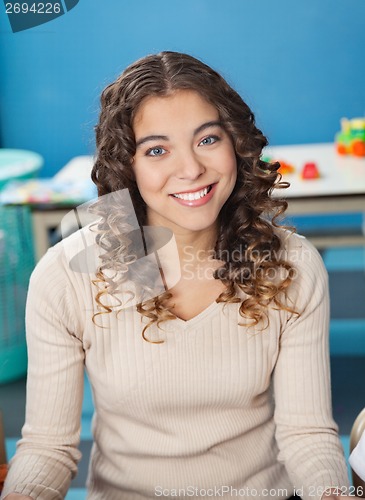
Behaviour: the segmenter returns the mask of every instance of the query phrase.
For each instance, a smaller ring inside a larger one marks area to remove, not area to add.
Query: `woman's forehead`
[[[210,120],[216,120],[220,117],[217,108],[196,91],[192,90],[178,90],[166,96],[150,96],[144,99],[136,112],[133,122],[133,128],[149,127],[159,123],[168,122],[174,123],[181,122],[189,117],[192,121],[205,119]]]

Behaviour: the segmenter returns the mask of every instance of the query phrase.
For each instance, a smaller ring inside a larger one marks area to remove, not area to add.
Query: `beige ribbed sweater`
[[[329,308],[327,274],[319,254],[305,238],[280,231],[285,239],[286,256],[298,269],[298,277],[291,287],[290,297],[302,314],[299,319],[283,311],[270,310],[270,326],[264,332],[239,326],[238,304],[213,303],[199,315],[188,321],[177,319],[162,324],[163,332],[151,327],[146,333],[167,340],[162,344],[147,343],[140,337],[144,322],[133,306],[117,314],[98,316],[105,328],[96,327],[91,318],[94,310],[92,275],[71,271],[68,260],[83,248],[83,239],[76,233],[48,251],[32,275],[27,306],[27,337],[29,356],[26,420],[16,454],[12,461],[3,496],[12,491],[29,495],[35,499],[53,500],[63,498],[77,469],[84,364],[92,385],[95,408],[93,423],[93,446],[88,483],[88,500],[110,500],[187,497],[193,498],[266,497],[280,499],[290,497],[295,486],[305,500],[320,499],[324,487],[348,485],[347,473],[336,425],[331,416],[328,334]]]

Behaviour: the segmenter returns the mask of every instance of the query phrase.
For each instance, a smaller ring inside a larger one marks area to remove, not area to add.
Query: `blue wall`
[[[39,27],[13,34],[3,9],[0,14],[0,60],[1,66],[0,97],[0,146],[30,149],[40,152],[46,159],[43,175],[51,176],[74,155],[94,153],[93,128],[97,119],[99,94],[105,85],[117,76],[127,64],[144,55],[162,50],[176,50],[191,53],[219,70],[242,95],[256,113],[258,123],[273,144],[321,142],[332,141],[342,116],[354,117],[365,113],[365,0],[225,0],[80,0],[79,4],[67,14]]]

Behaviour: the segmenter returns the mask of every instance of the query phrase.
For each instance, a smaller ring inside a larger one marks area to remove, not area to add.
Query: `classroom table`
[[[274,190],[273,195],[283,197],[288,201],[287,215],[312,215],[348,213],[365,213],[365,158],[337,155],[334,143],[276,146],[265,148],[264,155],[276,160],[283,161],[295,166],[295,172],[283,175],[283,180],[290,182],[290,188],[283,190]],[[76,206],[33,206],[33,220],[35,248],[37,260],[43,255],[49,246],[49,230],[55,228],[66,214]],[[361,231],[352,234],[348,232],[332,234],[326,230],[320,235],[305,235],[319,248],[342,246],[365,245],[364,226]],[[93,163],[92,156],[81,156],[73,158],[57,175],[58,178],[89,176]],[[319,179],[302,180],[300,174],[305,163],[313,162],[317,165],[320,175]]]
[[[269,147],[265,149],[264,155],[276,160],[288,163],[295,168],[295,172],[290,174],[284,174],[282,180],[290,182],[290,188],[283,190],[276,190],[273,195],[285,198],[288,202],[287,215],[333,215],[347,213],[360,213],[365,214],[365,159],[352,156],[342,156],[338,154],[333,143],[294,145]],[[338,246],[349,246],[360,245],[365,246],[364,226],[357,232],[347,232],[332,234],[324,228],[323,235],[306,235],[319,248]],[[319,178],[307,180],[301,178],[302,169],[306,163],[315,163],[320,175]]]

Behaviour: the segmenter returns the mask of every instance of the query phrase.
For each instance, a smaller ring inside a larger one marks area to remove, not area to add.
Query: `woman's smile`
[[[177,193],[170,195],[175,198],[177,202],[184,206],[197,207],[205,204],[209,202],[214,194],[217,183],[213,183],[215,184],[210,185],[198,190],[181,193]]]

